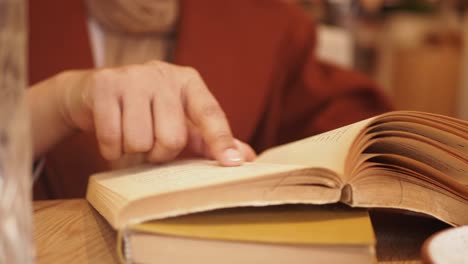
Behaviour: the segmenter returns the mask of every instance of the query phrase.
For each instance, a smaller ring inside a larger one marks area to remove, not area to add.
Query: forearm
[[[34,157],[36,158],[44,153],[59,142],[76,131],[75,127],[67,120],[63,104],[66,87],[64,87],[64,79],[69,77],[67,73],[62,73],[32,86],[27,92],[27,96],[30,112],[31,127],[33,138],[33,149]]]

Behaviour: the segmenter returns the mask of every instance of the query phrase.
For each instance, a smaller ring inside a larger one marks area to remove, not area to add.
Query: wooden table
[[[59,200],[34,202],[34,211],[35,229],[34,238],[36,246],[38,263],[117,263],[116,248],[116,234],[103,218],[83,199],[75,200]],[[412,215],[397,214],[386,212],[372,212],[371,215],[377,238],[377,251],[378,263],[419,263],[419,249],[423,241],[431,234],[449,226],[431,218],[420,217]]]

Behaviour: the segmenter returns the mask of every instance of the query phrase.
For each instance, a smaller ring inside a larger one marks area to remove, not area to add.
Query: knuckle
[[[95,97],[100,98],[106,98],[113,95],[116,91],[117,84],[119,81],[120,76],[110,69],[101,69],[92,73],[90,77],[91,81],[90,89],[90,93]]]
[[[92,78],[92,82],[98,86],[106,86],[113,81],[116,76],[115,72],[113,70],[109,69],[105,68],[107,69],[101,69],[94,71],[91,77]]]
[[[141,66],[139,65],[125,65],[114,69],[116,75],[123,76],[131,76],[141,68]]]
[[[211,104],[207,104],[201,108],[201,113],[202,118],[207,118],[211,119],[213,118],[220,119],[224,119],[225,117],[225,113],[217,103],[209,103]]]
[[[96,70],[92,75],[92,86],[94,95],[101,98],[105,98],[111,96],[124,96],[137,91],[139,92],[145,90],[147,86],[135,85],[142,82],[141,81],[145,76],[144,66],[140,65],[127,65],[122,67],[114,68],[107,68]]]
[[[170,68],[169,64],[160,61],[154,60],[147,63],[147,65],[149,65],[152,72],[157,74],[160,76],[165,76],[169,74]]]
[[[106,146],[112,146],[120,144],[120,133],[117,132],[119,131],[110,130],[106,130],[99,133],[98,132],[97,138],[100,144]]]
[[[168,161],[173,159],[178,155],[185,145],[186,139],[180,138],[179,139],[165,140],[161,140],[157,141],[155,145],[149,154],[147,158],[150,162],[154,162],[156,163]]]
[[[201,76],[199,72],[195,68],[187,66],[183,67],[183,69],[185,73],[189,78],[190,79],[201,79]]]
[[[144,64],[146,65],[157,66],[166,64],[169,64],[163,61],[157,60],[151,60],[149,61],[148,61]]]
[[[180,150],[184,148],[187,142],[187,137],[185,136],[175,136],[174,134],[174,136],[163,138],[159,140],[158,144],[166,150],[168,151],[175,152]]]
[[[230,131],[226,130],[221,130],[214,132],[212,135],[212,140],[216,142],[220,145],[232,145],[233,143],[233,139],[231,134]]]
[[[151,139],[143,138],[139,137],[141,138],[132,138],[132,140],[128,140],[125,145],[125,151],[129,153],[133,153],[146,152],[150,151],[152,147],[152,143]]]
[[[117,85],[121,84],[120,85],[120,87],[125,88],[124,91],[133,90],[127,88],[131,88],[135,85],[133,84],[139,83],[140,80],[145,77],[145,66],[143,65],[126,65],[121,67],[115,69],[115,70],[114,74],[117,76],[116,79],[118,81]]]

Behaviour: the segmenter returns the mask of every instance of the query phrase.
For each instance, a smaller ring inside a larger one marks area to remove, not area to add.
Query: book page
[[[422,112],[408,111],[394,111],[382,115],[375,121],[379,123],[400,122],[407,122],[415,124],[425,125],[433,128],[439,130],[448,132],[468,140],[468,122],[460,119],[456,119],[451,117],[435,114]]]
[[[394,171],[377,167],[372,170],[368,170],[369,177],[362,177],[362,179],[353,183],[352,199],[351,204],[358,207],[367,207],[403,209],[421,213],[435,217],[451,225],[468,225],[468,203],[463,199],[442,188],[436,186],[428,187],[432,184],[414,177],[402,178]]]
[[[234,167],[224,167],[217,165],[216,161],[204,160],[185,160],[170,163],[163,165],[147,165],[128,170],[102,173],[92,176],[92,180],[125,198],[130,200],[167,193],[181,191],[185,191],[196,188],[222,184],[226,184],[249,179],[253,179],[271,176],[273,174],[283,174],[292,173],[305,169],[305,166],[291,165],[281,165],[261,163],[246,163],[242,166]],[[326,182],[326,177],[321,181]]]
[[[423,136],[441,143],[465,155],[468,155],[468,143],[466,139],[453,133],[451,133],[446,130],[427,125],[428,124],[421,124],[412,122],[394,121],[391,121],[379,124],[372,127],[369,131],[369,133],[375,132],[388,131],[401,131]]]
[[[429,144],[427,142],[419,141],[417,137],[413,138],[407,138],[394,136],[392,137],[383,137],[378,139],[366,150],[370,153],[380,153],[395,154],[424,163],[441,172],[448,177],[463,185],[468,185],[468,165],[466,161],[460,157],[458,157],[435,145]]]
[[[305,139],[267,150],[258,157],[257,162],[261,162],[304,165],[310,167],[318,167],[328,169],[335,172],[340,175],[344,175],[346,159],[349,151],[354,141],[358,135],[374,118],[370,118],[359,122],[311,137]]]

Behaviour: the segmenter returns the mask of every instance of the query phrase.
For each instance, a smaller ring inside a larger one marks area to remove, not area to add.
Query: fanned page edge
[[[369,131],[376,123],[385,123],[395,121],[403,121],[407,122],[420,121],[415,123],[427,125],[443,131],[446,131],[464,139],[468,139],[467,128],[468,122],[463,120],[441,115],[423,112],[413,111],[394,111],[377,116],[375,120],[369,125]],[[388,204],[384,203],[380,204],[373,202],[367,203],[362,201],[355,203],[353,196],[357,193],[362,192],[358,189],[354,190],[353,178],[348,185],[345,185],[342,191],[343,195],[341,201],[351,206],[371,208],[388,208],[408,210],[429,215],[447,223],[451,225],[455,225],[466,224],[466,222],[452,221],[439,215],[435,212],[420,209],[415,207],[411,208],[395,204]],[[365,139],[359,143],[361,144],[365,144]],[[364,137],[367,131],[364,131],[364,134],[360,137]],[[374,154],[366,154],[370,156]],[[362,166],[362,162],[361,164],[358,166]],[[467,200],[465,199],[465,205]]]
[[[120,208],[115,208],[113,209],[107,204],[103,201],[104,198],[102,194],[104,192],[109,192],[106,188],[99,184],[97,180],[92,177],[90,177],[88,181],[87,193],[86,194],[86,199],[109,223],[113,227],[115,227],[118,220],[118,211],[126,205],[122,204],[117,204],[117,202],[113,201],[112,202],[113,205]]]
[[[420,125],[432,128],[436,132],[437,130],[452,134],[456,137],[468,140],[468,121],[462,120],[447,116],[437,114],[414,111],[394,111],[378,116],[375,121],[370,124],[368,128],[364,133],[365,134],[376,127],[379,123],[383,124],[393,122],[404,122],[413,124],[417,124],[411,128],[420,132],[410,132],[402,131],[401,135],[407,133],[410,134],[414,134],[417,139],[418,137],[427,138],[420,133],[423,133],[416,127]],[[467,161],[467,157],[452,147],[448,143],[444,143],[438,139],[433,138],[431,134],[431,137],[428,137],[425,143],[440,150],[456,156],[454,159]],[[443,181],[458,182],[459,185],[468,186],[459,182],[452,178],[444,178],[439,179]],[[439,147],[440,143],[447,147]],[[431,164],[426,162],[427,165],[433,167]],[[383,130],[381,134],[386,134]],[[433,143],[429,141],[437,141]]]

